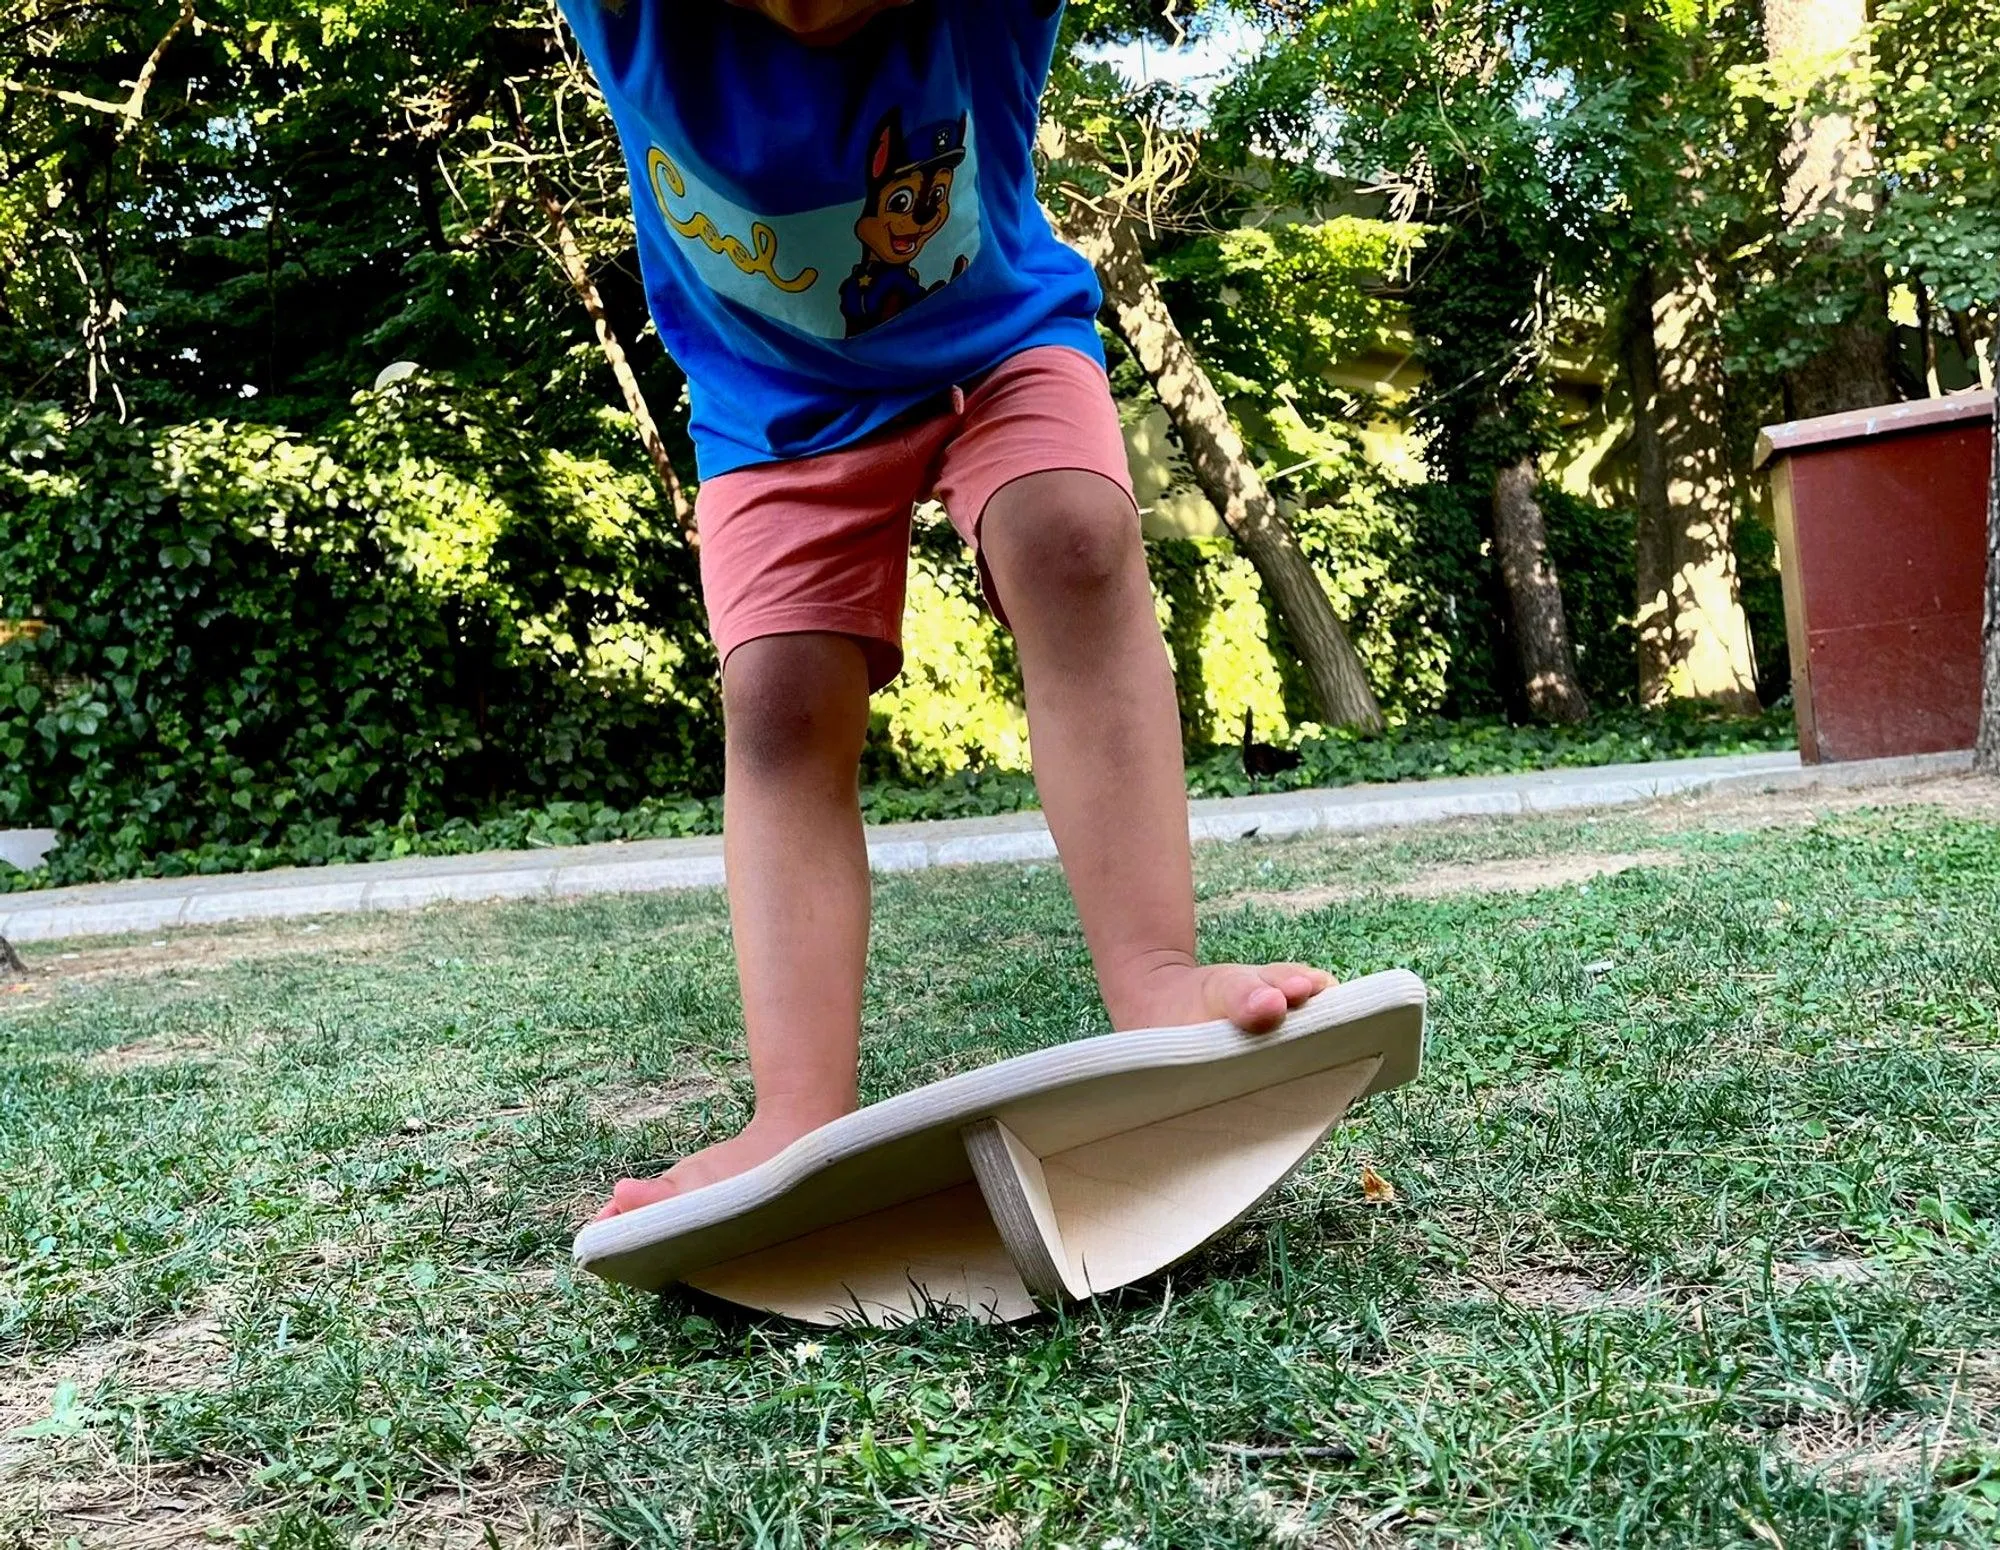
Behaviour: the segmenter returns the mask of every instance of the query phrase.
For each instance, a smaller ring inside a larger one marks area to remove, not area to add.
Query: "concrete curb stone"
[[[720,838],[700,837],[279,870],[256,874],[139,880],[0,896],[0,934],[17,943],[157,931],[179,926],[424,907],[436,903],[565,898],[717,887],[725,880]],[[1796,753],[1774,753],[1315,790],[1199,800],[1190,804],[1190,834],[1201,842],[1429,824],[1461,817],[1554,812],[1637,803],[1720,788],[1764,791],[1849,788],[1957,773],[1971,768],[1970,753],[1923,755],[1839,765],[1801,766]],[[1039,812],[879,826],[869,830],[869,865],[884,874],[970,864],[1053,861],[1056,849]]]

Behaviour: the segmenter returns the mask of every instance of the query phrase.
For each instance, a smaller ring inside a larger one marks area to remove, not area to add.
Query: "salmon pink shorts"
[[[935,494],[956,530],[977,554],[982,516],[995,492],[1024,475],[1061,470],[1097,472],[1131,497],[1132,487],[1119,418],[1103,368],[1083,353],[1059,345],[1031,348],[940,398],[940,408],[846,449],[741,469],[702,482],[697,497],[702,587],[719,661],[749,640],[780,634],[827,632],[856,637],[868,656],[871,690],[892,680],[902,664],[901,634],[913,508]],[[1000,610],[982,563],[989,604]]]

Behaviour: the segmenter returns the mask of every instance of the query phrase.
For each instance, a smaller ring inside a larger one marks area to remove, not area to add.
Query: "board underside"
[[[1394,970],[1322,992],[1271,1035],[1248,1035],[1226,1024],[1112,1034],[1032,1053],[918,1089],[841,1118],[740,1177],[587,1227],[576,1242],[578,1264],[610,1279],[650,1289],[678,1280],[732,1301],[814,1323],[895,1323],[943,1306],[999,1321],[1027,1316],[1042,1302],[1103,1292],[1166,1268],[1242,1218],[1310,1154],[1360,1096],[1408,1081],[1421,1061],[1425,990],[1416,976]]]

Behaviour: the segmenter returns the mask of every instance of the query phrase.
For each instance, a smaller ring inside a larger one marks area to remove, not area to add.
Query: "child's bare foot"
[[[1142,969],[1120,993],[1105,992],[1115,1028],[1124,1029],[1179,1026],[1221,1018],[1252,1032],[1269,1032],[1281,1024],[1286,1012],[1334,982],[1330,974],[1303,964],[1241,965],[1202,965],[1171,959]],[[768,1160],[800,1137],[846,1111],[761,1111],[739,1135],[688,1156],[654,1179],[621,1179],[596,1219],[601,1220],[738,1175]]]
[[[608,1202],[593,1220],[602,1220],[677,1195],[684,1194],[741,1174],[777,1155],[798,1138],[839,1115],[767,1113],[761,1112],[737,1135],[685,1157],[663,1174],[649,1179],[619,1179]]]
[[[1277,1028],[1290,1008],[1296,1007],[1333,983],[1333,977],[1324,971],[1298,963],[1259,965],[1224,964],[1200,965],[1180,958],[1147,966],[1115,991],[1107,985],[1104,995],[1116,1029],[1178,1026],[1224,1018],[1248,1032],[1263,1033]]]

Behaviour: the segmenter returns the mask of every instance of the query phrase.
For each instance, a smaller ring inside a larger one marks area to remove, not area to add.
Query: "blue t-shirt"
[[[616,12],[598,0],[562,0],[610,107],[630,169],[638,246],[651,310],[667,349],[688,376],[700,475],[831,450],[865,437],[929,398],[1033,345],[1064,344],[1102,360],[1094,322],[1101,297],[1089,263],[1055,237],[1037,201],[1031,148],[1060,18],[1048,0],[920,0],[879,14],[838,46],[809,48],[760,15],[719,0],[627,0]]]

